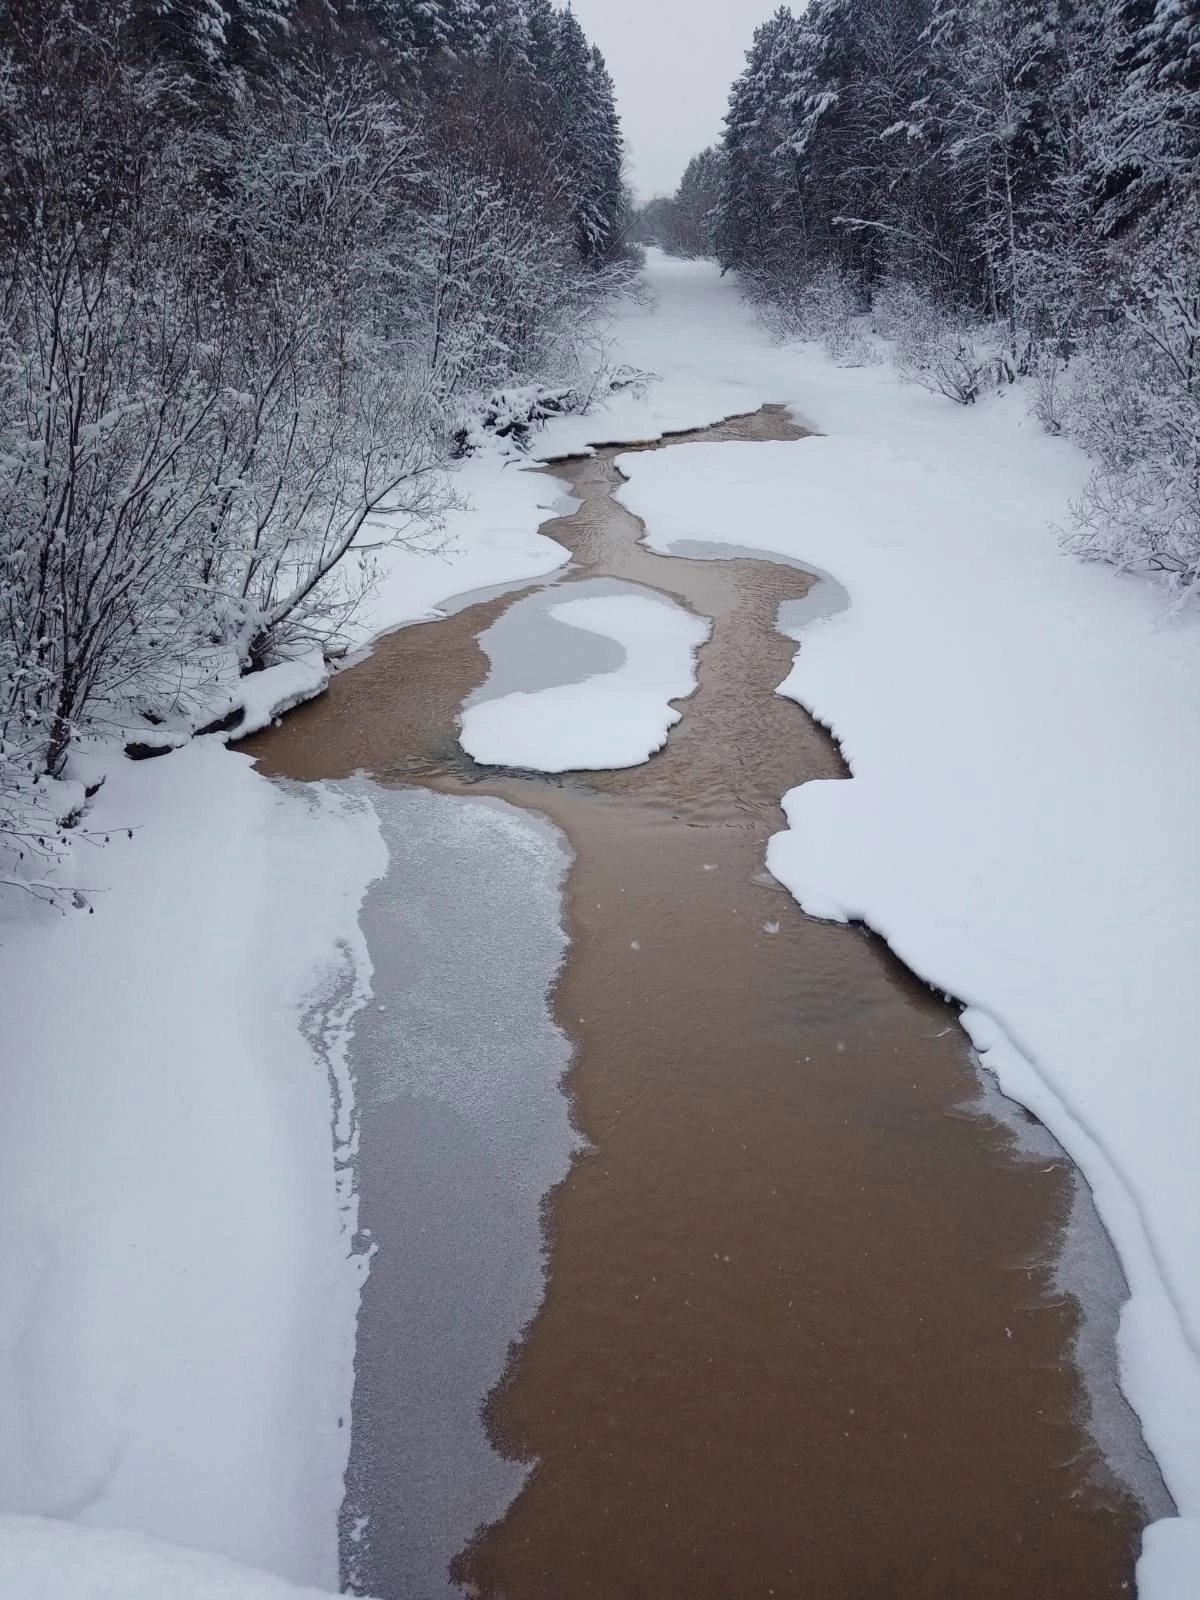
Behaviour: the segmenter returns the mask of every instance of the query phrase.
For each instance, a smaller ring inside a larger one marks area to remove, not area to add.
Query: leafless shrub
[[[771,334],[778,339],[800,339],[818,343],[834,361],[847,366],[871,364],[877,358],[873,347],[863,332],[863,306],[861,293],[854,281],[832,265],[826,265],[810,279],[798,285],[761,282],[751,285],[760,319]]]
[[[1032,356],[1030,376],[1032,389],[1031,407],[1038,420],[1049,434],[1058,436],[1068,430],[1070,424],[1071,404],[1071,376],[1068,363],[1052,348],[1039,348]]]

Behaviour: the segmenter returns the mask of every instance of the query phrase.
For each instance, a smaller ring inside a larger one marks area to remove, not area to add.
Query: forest
[[[621,135],[607,68],[572,13],[540,0],[7,0],[0,10],[0,827],[26,852],[54,851],[55,805],[38,803],[80,739],[101,730],[202,725],[216,684],[315,647],[329,651],[369,580],[372,546],[433,541],[452,494],[445,471],[478,426],[520,427],[522,409],[568,409],[584,366],[594,387],[593,331],[602,308],[627,281]]]
[[[776,333],[817,339],[839,362],[869,362],[885,349],[906,377],[964,404],[1019,378],[1032,384],[1034,412],[1049,432],[1070,435],[1092,458],[1096,471],[1062,531],[1069,549],[1129,569],[1161,573],[1181,602],[1200,586],[1200,8],[1188,0],[815,0],[800,12],[782,8],[756,31],[743,71],[732,87],[723,141],[692,159],[674,196],[653,201],[638,214],[636,236],[683,255],[714,254],[747,285]]]

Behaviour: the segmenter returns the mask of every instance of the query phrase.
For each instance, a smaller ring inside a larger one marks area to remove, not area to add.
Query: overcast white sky
[[[778,8],[781,0],[572,0],[573,8],[590,39],[602,49],[615,82],[630,159],[631,179],[641,199],[674,191],[688,158],[718,138],[731,83],[740,71],[755,28]]]

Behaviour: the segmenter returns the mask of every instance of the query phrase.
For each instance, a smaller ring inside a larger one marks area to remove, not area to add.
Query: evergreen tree
[[[478,0],[472,27],[475,52],[481,59],[505,72],[530,72],[530,35],[528,23],[518,0]]]
[[[558,40],[558,15],[551,0],[524,0],[523,13],[529,42],[528,52],[531,68],[537,80],[548,85],[552,79]]]
[[[1144,226],[1155,228],[1193,197],[1200,154],[1200,4],[1195,0],[1112,0],[1106,11],[1108,48],[1111,65],[1111,93],[1091,125],[1105,231],[1114,235]]]
[[[762,273],[787,255],[802,217],[791,220],[791,199],[795,191],[793,167],[779,155],[793,129],[784,103],[787,86],[786,65],[797,23],[788,8],[783,7],[756,29],[743,71],[732,87],[723,144],[726,161],[724,184],[717,222],[717,250],[723,264]]]
[[[690,160],[671,204],[671,221],[668,239],[664,241],[672,250],[687,256],[705,256],[714,252],[717,212],[723,187],[725,159],[716,148],[708,148]]]
[[[557,16],[557,36],[548,76],[553,106],[552,136],[556,141],[560,170],[573,213],[578,251],[582,260],[595,263],[607,259],[619,242],[619,226],[624,199],[621,181],[622,142],[612,82],[600,51],[590,46],[574,13],[569,9]]]
[[[474,0],[356,0],[357,7],[377,29],[397,60],[411,70],[418,70],[443,54],[456,55],[476,42],[476,9]]]
[[[227,62],[235,69],[262,71],[270,64],[290,30],[294,11],[294,0],[224,0],[229,20],[226,28]]]
[[[152,50],[179,63],[186,71],[208,75],[220,73],[227,66],[230,24],[231,20],[225,0],[143,0],[144,38]]]
[[[616,107],[614,86],[601,50],[594,46],[591,53],[590,98],[585,158],[588,172],[587,204],[596,224],[584,254],[585,259],[601,260],[610,258],[622,245],[622,227],[627,201],[623,178],[624,149],[619,116]]]

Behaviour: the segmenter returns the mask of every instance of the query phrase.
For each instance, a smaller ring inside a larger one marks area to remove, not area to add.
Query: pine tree
[[[549,84],[552,78],[558,39],[558,17],[551,0],[524,0],[523,13],[529,42],[528,51],[530,64],[535,77],[542,83]]]
[[[716,229],[718,254],[722,264],[764,274],[785,255],[802,231],[802,217],[792,215],[794,188],[792,163],[779,155],[793,128],[784,105],[786,89],[785,65],[794,39],[797,20],[785,6],[756,29],[743,71],[732,87],[722,147],[727,161]]]
[[[418,70],[444,54],[454,55],[471,47],[476,38],[476,8],[473,0],[356,0],[357,9],[373,23],[397,60],[411,70]]]
[[[472,23],[474,54],[489,64],[505,72],[530,72],[530,36],[528,24],[518,0],[477,0],[477,7]]]
[[[607,259],[619,248],[626,197],[622,174],[624,155],[623,142],[613,83],[604,58],[598,47],[592,47],[590,76],[591,102],[588,132],[589,179],[588,202],[597,225],[584,259]]]
[[[617,244],[623,199],[621,176],[623,150],[612,82],[600,51],[590,46],[574,13],[570,9],[558,15],[555,48],[548,79],[553,105],[553,130],[561,172],[574,218],[577,248],[582,261],[604,261]]]
[[[179,63],[185,70],[203,75],[217,74],[227,66],[231,19],[226,0],[143,0],[144,26],[143,36],[150,49]]]
[[[1108,10],[1108,38],[1113,88],[1093,131],[1103,208],[1102,219],[1107,233],[1118,235],[1130,228],[1157,225],[1165,216],[1180,209],[1194,193],[1200,153],[1200,4],[1195,0],[1113,0]]]
[[[1055,0],[936,0],[928,31],[929,75],[937,88],[922,104],[927,129],[955,177],[959,216],[969,219],[979,251],[989,313],[1007,320],[1015,355],[1018,326],[1026,324],[1035,290],[1037,257],[1051,239],[1056,182],[1068,158],[1065,130],[1058,116],[1063,104],[1056,93],[1066,74],[1062,48],[1068,18],[1066,5]]]
[[[1161,86],[1175,86],[1184,91],[1200,90],[1200,0],[1156,0],[1153,11],[1138,33],[1138,63],[1149,79]]]
[[[231,18],[227,34],[230,63],[235,67],[261,69],[269,63],[278,50],[280,43],[290,30],[294,8],[294,0],[225,0]]]
[[[294,0],[137,0],[136,12],[139,39],[150,52],[183,68],[188,74],[211,83],[229,79],[242,72],[262,73],[270,68],[290,30],[295,7]]]

